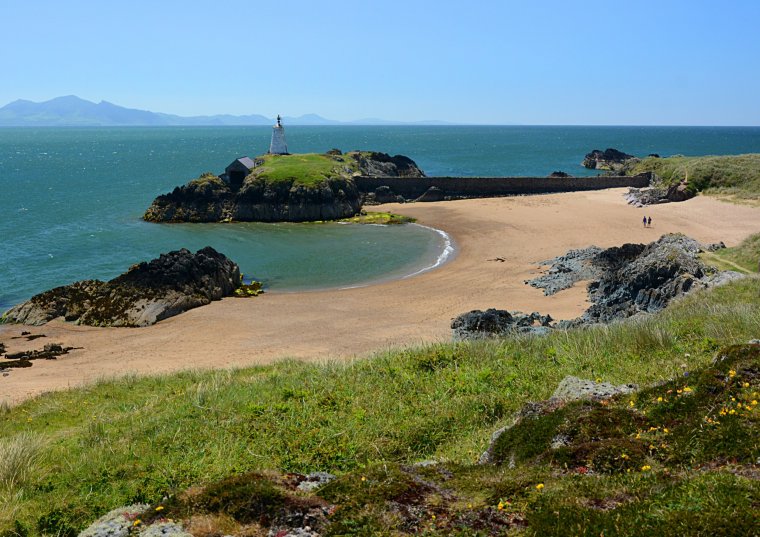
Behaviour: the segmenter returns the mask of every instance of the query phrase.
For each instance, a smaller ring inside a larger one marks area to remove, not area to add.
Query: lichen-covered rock
[[[560,383],[553,393],[552,398],[558,400],[566,402],[581,399],[605,399],[620,394],[631,393],[638,390],[638,386],[634,384],[625,384],[616,386],[610,383],[582,379],[572,376],[566,376]]]
[[[454,340],[468,340],[507,335],[515,333],[522,333],[545,334],[551,329],[552,318],[548,315],[542,315],[536,312],[529,314],[523,314],[522,312],[501,310],[491,308],[487,310],[474,310],[460,315],[453,320],[451,325]]]
[[[529,402],[512,418],[512,422],[506,426],[499,429],[492,434],[488,448],[479,458],[479,464],[491,464],[495,462],[503,462],[494,460],[494,452],[500,437],[514,426],[529,420],[537,419],[544,415],[557,409],[570,402],[585,399],[600,401],[622,394],[632,393],[638,390],[638,386],[634,384],[614,385],[610,383],[597,382],[572,376],[568,376],[561,381],[550,399],[540,402]],[[551,440],[554,449],[566,443],[566,438],[556,437]]]
[[[238,266],[222,254],[207,246],[194,254],[185,249],[162,254],[159,258],[132,266],[127,272],[109,281],[87,280],[56,288],[36,295],[27,301],[10,309],[3,317],[6,321],[36,325],[40,325],[59,317],[81,324],[97,326],[146,326],[188,310],[231,295],[240,284],[240,274]]]
[[[127,537],[135,526],[135,522],[149,507],[149,505],[143,504],[134,504],[127,506],[115,509],[102,516],[80,533],[78,537]]]
[[[324,472],[314,472],[305,476],[305,477],[297,486],[298,490],[306,492],[310,492],[334,480],[336,476],[330,473]]]

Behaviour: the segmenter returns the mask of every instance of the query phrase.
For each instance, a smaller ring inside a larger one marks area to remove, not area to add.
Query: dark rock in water
[[[97,326],[146,326],[188,310],[231,295],[240,284],[240,274],[238,266],[222,254],[207,246],[194,254],[185,249],[163,254],[157,259],[132,266],[127,272],[107,282],[96,280],[86,280],[53,289],[37,295],[6,312],[4,320],[27,324],[40,325],[59,317],[81,324]]]
[[[571,175],[563,171],[555,171],[548,175],[550,176],[547,177],[561,178],[565,178],[572,177]]]
[[[364,175],[386,177],[406,177],[417,178],[426,176],[423,172],[412,159],[403,155],[398,155],[392,156],[388,154],[379,152],[370,152],[369,154],[359,153],[354,157],[360,168],[360,172]]]
[[[404,203],[405,199],[401,196],[394,193],[389,186],[384,185],[377,188],[372,192],[368,193],[364,198],[364,204],[369,205],[374,205],[388,203]]]
[[[625,162],[636,157],[613,148],[609,148],[603,151],[596,149],[585,155],[582,165],[587,168],[591,169],[608,170],[616,170],[622,167]]]
[[[498,336],[503,336],[515,333],[522,333],[545,334],[551,329],[552,318],[548,315],[544,316],[536,312],[527,315],[517,311],[498,310],[493,308],[485,311],[475,310],[462,314],[455,318],[451,325],[454,340],[467,340]]]
[[[414,201],[421,202],[434,202],[441,201],[445,199],[445,195],[443,191],[439,188],[432,185],[431,187]]]

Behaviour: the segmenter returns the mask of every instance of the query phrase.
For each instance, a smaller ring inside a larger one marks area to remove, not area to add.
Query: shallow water
[[[49,288],[85,278],[111,279],[133,264],[182,247],[194,250],[210,244],[236,261],[247,276],[263,280],[270,289],[282,291],[351,286],[386,278],[404,276],[435,264],[447,246],[444,236],[421,226],[353,226],[334,224],[202,224],[164,225],[145,223],[139,218],[157,195],[164,193],[206,171],[220,172],[236,157],[266,152],[271,131],[270,127],[169,127],[165,128],[0,128],[0,179],[2,216],[0,222],[0,306],[4,307]],[[578,176],[596,173],[579,166],[586,151],[614,147],[641,156],[649,153],[698,155],[760,152],[760,128],[660,127],[405,127],[286,126],[289,149],[294,152],[321,152],[334,147],[344,150],[369,149],[410,156],[430,175],[546,175],[558,169]]]

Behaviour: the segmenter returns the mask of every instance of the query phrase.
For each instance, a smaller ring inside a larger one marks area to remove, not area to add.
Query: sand
[[[627,205],[623,198],[624,188],[600,191],[382,206],[377,208],[415,217],[420,223],[449,232],[458,251],[446,265],[414,277],[352,289],[293,293],[268,293],[253,299],[228,298],[144,328],[92,328],[55,321],[41,327],[0,325],[0,339],[11,352],[36,348],[52,342],[80,348],[54,361],[35,360],[33,367],[14,371],[0,378],[0,400],[16,403],[43,392],[77,386],[105,378],[127,374],[163,373],[185,369],[233,367],[267,363],[287,357],[306,360],[349,359],[400,347],[450,340],[450,322],[456,315],[474,309],[495,308],[550,313],[556,319],[576,318],[588,305],[583,284],[550,297],[523,283],[540,272],[537,262],[590,244],[607,247],[628,242],[650,242],[669,232],[681,232],[704,242],[724,241],[730,247],[760,229],[760,208],[741,206],[701,196],[682,203],[667,204],[640,209]],[[47,336],[33,341],[12,338],[23,330]],[[644,214],[652,217],[652,228],[644,228],[640,222]]]

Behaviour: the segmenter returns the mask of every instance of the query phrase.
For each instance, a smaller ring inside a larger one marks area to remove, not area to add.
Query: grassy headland
[[[665,185],[675,184],[686,178],[687,174],[689,183],[694,190],[713,195],[726,196],[741,200],[760,201],[760,154],[746,154],[742,155],[688,157],[684,156],[675,156],[664,158],[648,157],[635,162],[625,171],[631,175],[653,171]]]
[[[440,345],[390,352],[351,363],[310,364],[290,361],[265,367],[107,381],[82,389],[51,393],[0,413],[0,528],[6,535],[45,534],[72,535],[109,509],[135,502],[156,503],[191,486],[207,486],[231,476],[265,470],[305,472],[324,470],[342,475],[320,495],[343,506],[332,531],[345,534],[396,534],[411,531],[389,513],[399,497],[413,498],[430,534],[458,534],[449,526],[436,526],[443,520],[473,520],[460,534],[471,535],[481,519],[506,513],[531,533],[540,534],[562,513],[573,516],[567,532],[612,534],[616,528],[656,528],[662,533],[695,534],[706,521],[732,515],[742,524],[757,502],[757,482],[718,457],[694,469],[688,454],[671,459],[647,452],[640,456],[650,471],[627,474],[560,472],[547,463],[525,461],[514,468],[474,466],[493,432],[527,401],[546,399],[566,374],[619,383],[647,384],[675,377],[707,365],[718,348],[760,335],[760,278],[750,278],[708,291],[695,293],[655,316],[627,323],[552,334],[548,337]],[[406,470],[404,464],[431,458],[448,461],[443,469]],[[757,414],[742,416],[741,430],[756,430]],[[757,455],[756,433],[746,446]],[[694,437],[695,430],[683,428],[683,439]],[[640,408],[654,406],[649,393]],[[758,391],[756,375],[749,389]],[[420,488],[421,477],[433,484]],[[745,399],[744,391],[728,396]],[[704,441],[718,443],[715,434]]]
[[[358,166],[355,159],[337,155],[311,153],[311,154],[275,155],[268,154],[258,158],[264,163],[253,170],[252,174],[254,177],[261,178],[271,183],[290,182],[294,185],[316,186],[331,178],[341,177],[348,178],[353,173],[358,171]]]

